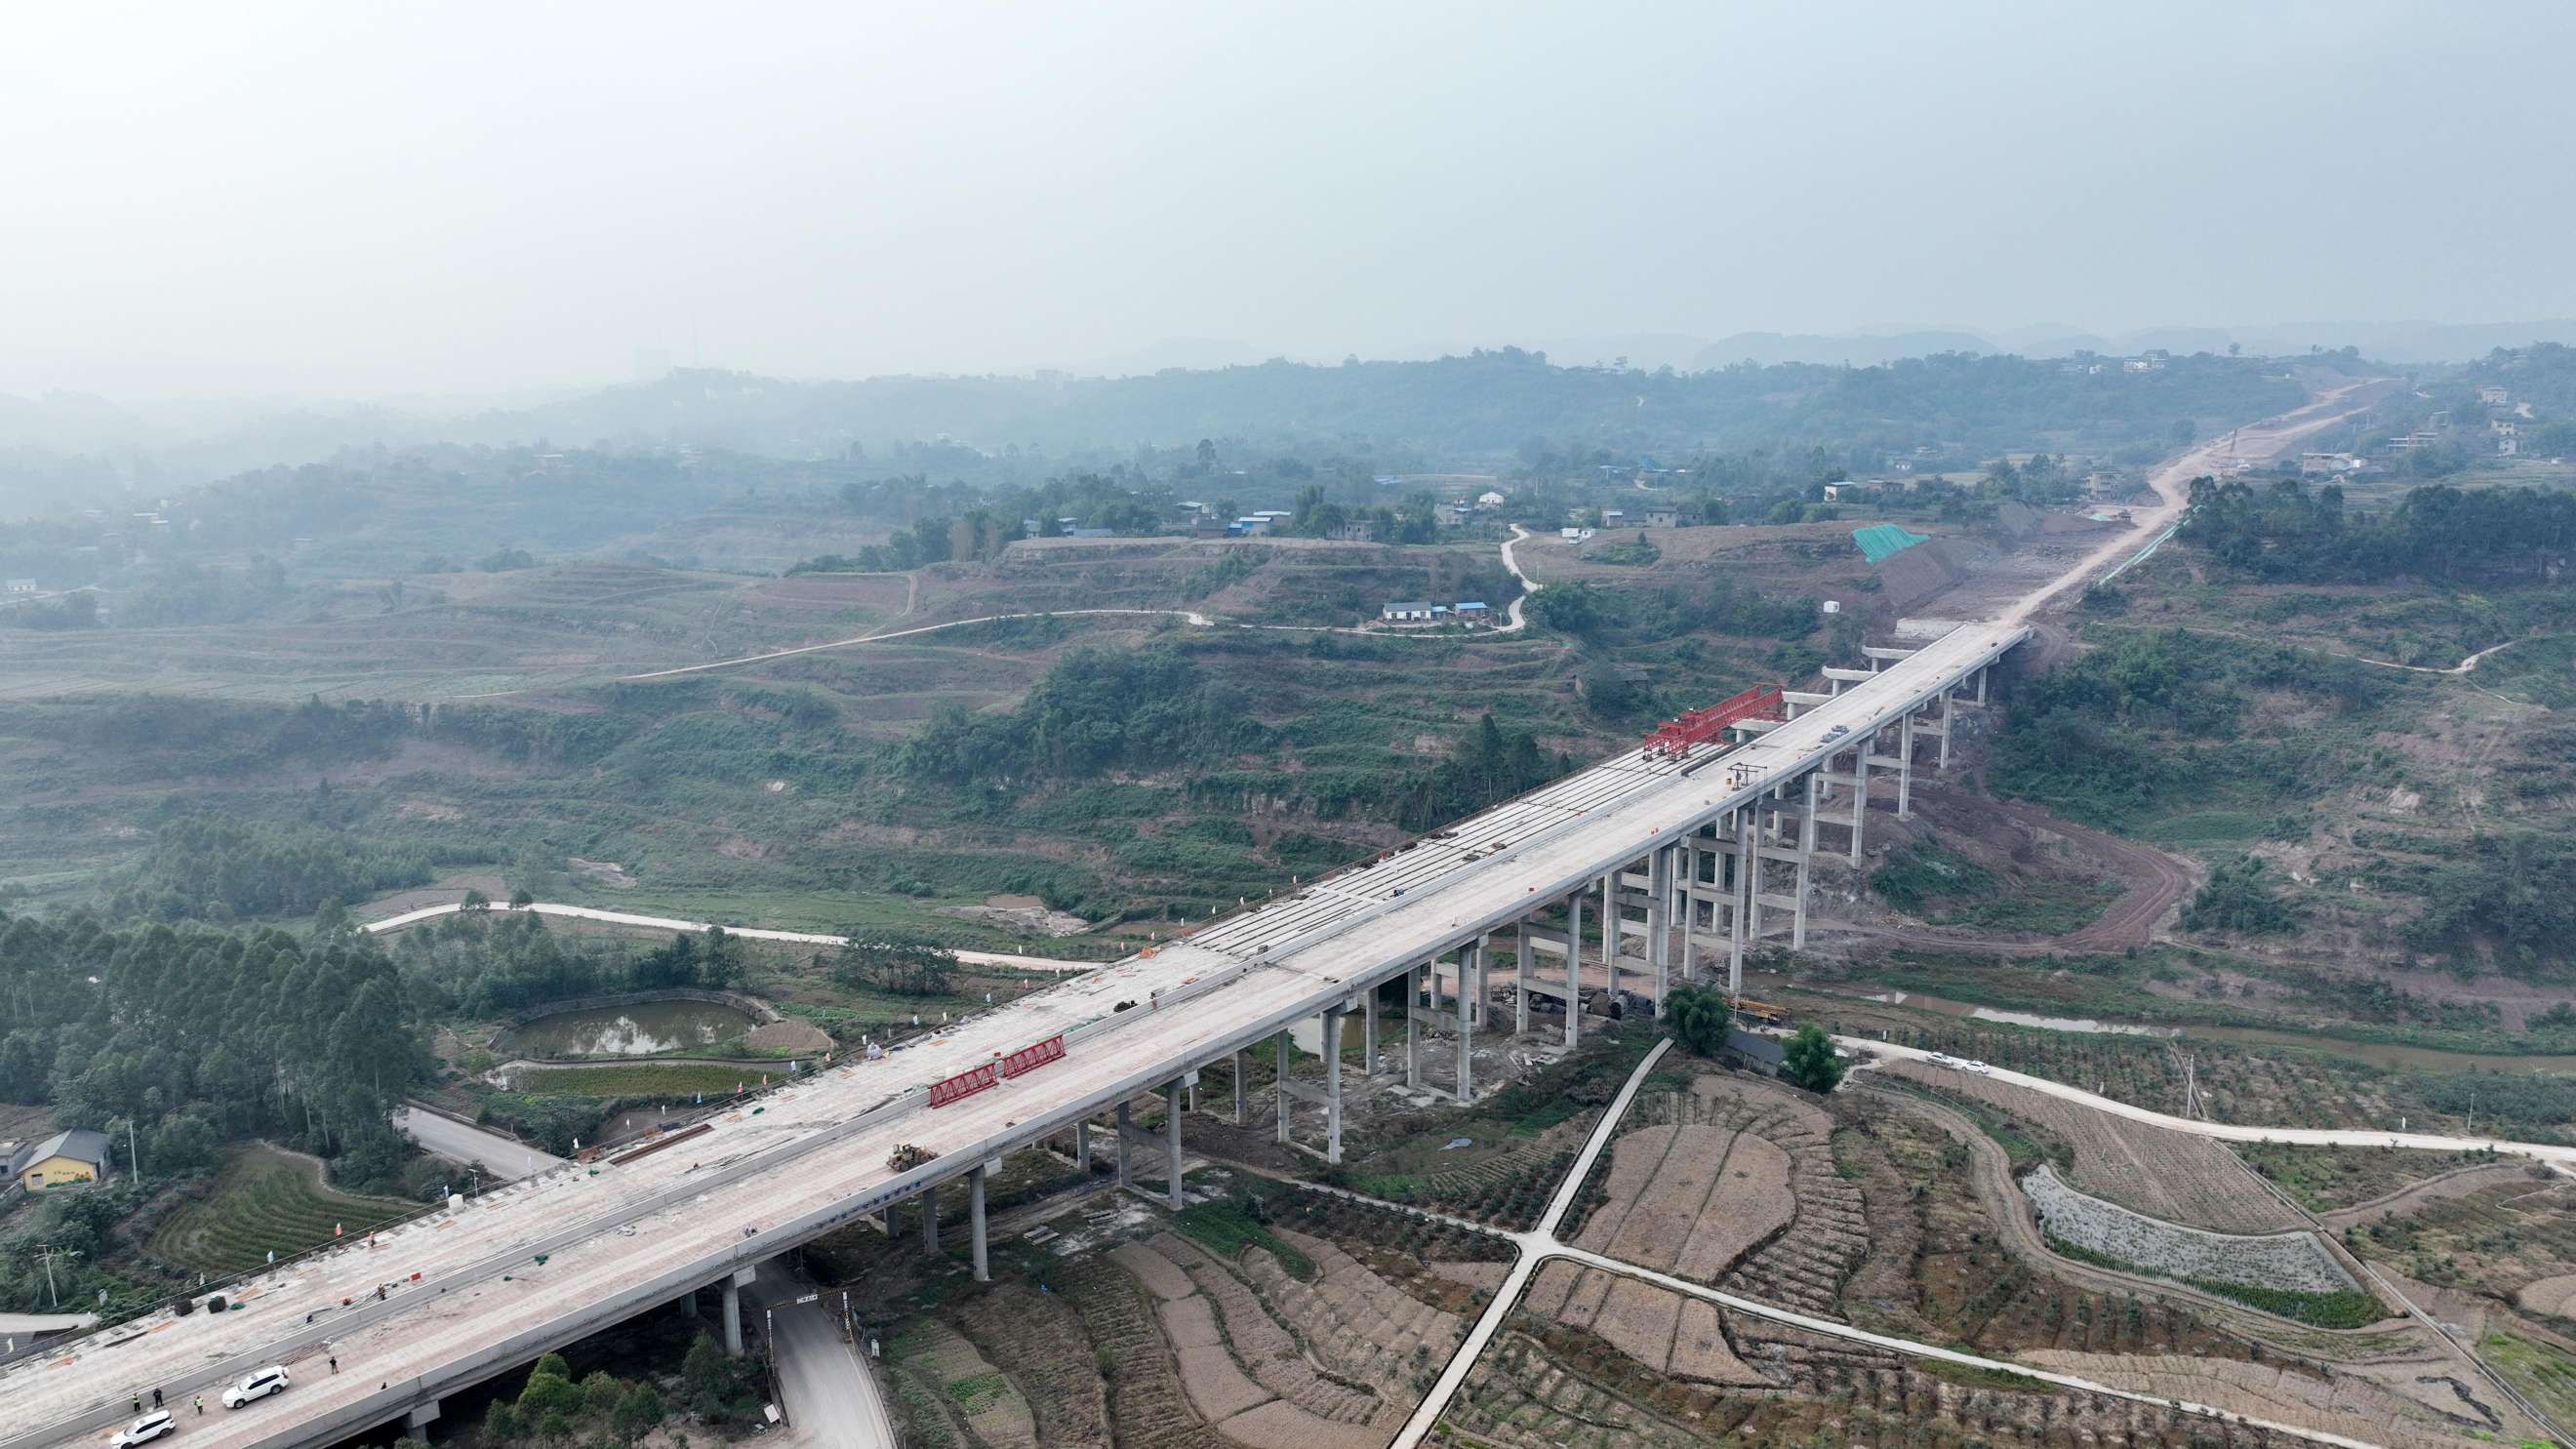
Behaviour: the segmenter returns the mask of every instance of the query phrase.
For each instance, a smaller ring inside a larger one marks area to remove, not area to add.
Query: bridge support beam
[[[1850,820],[1849,864],[1856,867],[1862,864],[1866,815],[1868,804],[1868,775],[1871,757],[1871,740],[1864,738],[1854,750],[1853,795]]]
[[[1482,937],[1462,953],[1456,1004],[1458,1017],[1456,1091],[1460,1104],[1474,1101],[1472,1055],[1474,1029],[1482,1022],[1487,988],[1487,937]]]
[[[1379,1061],[1377,1023],[1377,1000],[1375,988],[1370,987],[1358,993],[1362,1009],[1362,1070],[1364,1075],[1375,1077],[1380,1070]]]
[[[728,1276],[720,1284],[725,1352],[739,1358],[744,1352],[741,1315],[740,1290],[756,1279],[757,1267],[745,1267]]]
[[[1676,891],[1674,859],[1685,846],[1659,848],[1650,856],[1647,917],[1647,955],[1654,981],[1653,995],[1654,1013],[1659,1019],[1662,1014],[1670,983],[1671,955],[1671,903]]]
[[[1804,812],[1800,821],[1795,876],[1795,891],[1791,938],[1792,950],[1803,950],[1806,932],[1811,864],[1816,842],[1818,796],[1820,784],[1820,771],[1810,771],[1806,778],[1806,799]]]
[[[1241,1127],[1247,1125],[1247,1107],[1248,1095],[1246,1070],[1248,1057],[1246,1051],[1238,1050],[1231,1055],[1234,1126]]]
[[[986,1162],[977,1165],[970,1173],[970,1229],[973,1278],[978,1283],[989,1282],[987,1216],[987,1176],[994,1163]]]
[[[1568,898],[1568,928],[1566,959],[1564,1044],[1570,1051],[1580,1046],[1581,1030],[1581,960],[1583,941],[1583,892],[1578,890]]]
[[[1077,1122],[1074,1127],[1075,1155],[1077,1169],[1087,1178],[1092,1170],[1092,1144],[1090,1123],[1086,1120]]]
[[[1908,709],[1898,726],[1900,744],[1898,762],[1897,819],[1904,820],[1911,819],[1910,792],[1914,746],[1913,709]]]
[[[1117,1184],[1122,1190],[1131,1187],[1133,1182],[1133,1113],[1131,1101],[1121,1100],[1116,1107],[1116,1132],[1118,1144],[1117,1165]]]
[[[1324,1056],[1327,1131],[1325,1161],[1338,1166],[1342,1159],[1342,1076],[1341,1045],[1344,1011],[1338,1006],[1323,1012],[1321,1040]]]
[[[1275,1039],[1275,1044],[1276,1140],[1283,1145],[1291,1142],[1291,1095],[1289,1081],[1291,1042],[1290,1034],[1283,1030]]]
[[[936,1197],[936,1185],[926,1186],[920,1195],[922,1248],[925,1253],[935,1255],[941,1251],[939,1213]]]
[[[1183,1079],[1177,1079],[1164,1089],[1166,1104],[1166,1149],[1169,1205],[1176,1213],[1184,1208],[1182,1135],[1181,1137]]]
[[[1437,976],[1425,964],[1408,968],[1404,974],[1406,1007],[1405,1016],[1405,1084],[1408,1089],[1419,1090],[1422,1084],[1421,1065],[1421,1008],[1426,983],[1436,983]],[[1436,984],[1431,987],[1436,992]]]
[[[413,1442],[426,1443],[428,1439],[428,1425],[440,1417],[441,1405],[439,1400],[433,1399],[423,1404],[416,1405],[408,1411],[405,1421],[405,1433]]]

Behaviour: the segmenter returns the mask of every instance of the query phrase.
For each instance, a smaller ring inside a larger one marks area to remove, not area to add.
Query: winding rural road
[[[559,903],[539,902],[521,908],[494,906],[489,909],[502,914],[516,908],[543,915],[683,933],[703,933],[716,923],[619,912]],[[1053,973],[1073,973],[1089,970],[1103,963],[971,950],[955,950],[950,953],[964,964],[994,966]],[[726,926],[726,934],[745,939],[797,944],[840,946],[850,944],[850,938],[831,934]],[[462,911],[461,902],[421,908],[361,926],[366,932],[380,934]]]
[[[2238,1124],[2177,1117],[2098,1095],[2074,1086],[1997,1067],[1988,1067],[1985,1074],[1994,1080],[2017,1085],[2127,1119],[2180,1132],[2229,1142],[2365,1148],[2399,1148],[2453,1153],[2483,1151],[2527,1157],[2563,1171],[2576,1172],[2576,1147],[2419,1133],[2345,1129],[2320,1129]],[[1833,1039],[1847,1054],[1900,1058],[1932,1064],[1933,1051],[1858,1037],[1838,1036]]]

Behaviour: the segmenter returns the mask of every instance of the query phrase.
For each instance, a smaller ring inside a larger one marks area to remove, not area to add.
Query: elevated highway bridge
[[[965,1178],[976,1274],[985,1273],[984,1181],[1006,1154],[1070,1132],[1087,1161],[1095,1119],[1112,1118],[1122,1181],[1158,1167],[1176,1197],[1183,1092],[1222,1062],[1243,1115],[1245,1054],[1267,1047],[1288,1063],[1287,1031],[1319,1017],[1325,1046],[1319,1075],[1278,1093],[1276,1130],[1284,1142],[1339,1160],[1343,1023],[1358,1012],[1377,1067],[1375,991],[1405,979],[1403,1070],[1414,1084],[1472,1099],[1468,1046],[1484,1022],[1486,956],[1507,939],[1518,989],[1513,1030],[1531,1029],[1533,1004],[1563,1003],[1540,1027],[1576,1041],[1586,991],[1613,990],[1657,1006],[1672,981],[1723,970],[1733,986],[1752,943],[1805,936],[1810,862],[1832,828],[1858,859],[1872,774],[1893,774],[1902,812],[1915,770],[1946,764],[1953,712],[1983,699],[1988,670],[2031,632],[2019,623],[1965,624],[1916,649],[1872,649],[1869,670],[1828,670],[1829,691],[1786,695],[1786,719],[1739,721],[1735,738],[1612,758],[1366,864],[1325,877],[1168,944],[1063,982],[880,1057],[842,1062],[718,1117],[707,1132],[630,1160],[571,1165],[231,1285],[230,1312],[157,1313],[11,1364],[0,1376],[0,1449],[100,1440],[156,1387],[182,1414],[175,1443],[205,1447],[321,1445],[398,1421],[424,1434],[445,1397],[626,1318],[716,1289],[728,1346],[740,1349],[738,1290],[760,1262],[867,1217]],[[272,1361],[293,1366],[295,1387],[238,1411],[185,1412],[192,1396]],[[1131,1104],[1158,1093],[1173,1105],[1160,1137],[1134,1130]],[[899,1142],[939,1154],[905,1171],[888,1165]],[[1454,1067],[1428,1046],[1431,1034],[1454,1042]]]

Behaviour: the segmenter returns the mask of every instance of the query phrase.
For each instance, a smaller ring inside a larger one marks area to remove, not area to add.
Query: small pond
[[[505,1055],[525,1058],[646,1056],[698,1049],[736,1037],[756,1026],[754,1017],[733,1006],[697,1000],[664,1000],[565,1012],[541,1017],[504,1032],[497,1045]]]

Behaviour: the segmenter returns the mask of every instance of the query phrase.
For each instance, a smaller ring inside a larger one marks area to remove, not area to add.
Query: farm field
[[[2290,1230],[2305,1226],[2298,1216],[2271,1195],[2225,1147],[2214,1142],[2097,1112],[2072,1102],[1971,1073],[1908,1061],[1889,1061],[1882,1070],[1940,1093],[1997,1108],[2066,1146],[2076,1186],[2152,1217],[2219,1232],[2258,1233]]]
[[[147,1250],[151,1256],[178,1267],[214,1275],[236,1273],[263,1263],[271,1251],[281,1257],[331,1241],[336,1226],[352,1234],[415,1210],[402,1200],[347,1195],[323,1185],[319,1161],[259,1143],[230,1151],[207,1196],[174,1212],[151,1238]]]
[[[595,1066],[530,1067],[513,1072],[512,1088],[527,1096],[564,1095],[599,1097],[651,1096],[682,1097],[732,1095],[738,1087],[758,1087],[762,1069],[671,1063],[638,1063]]]

